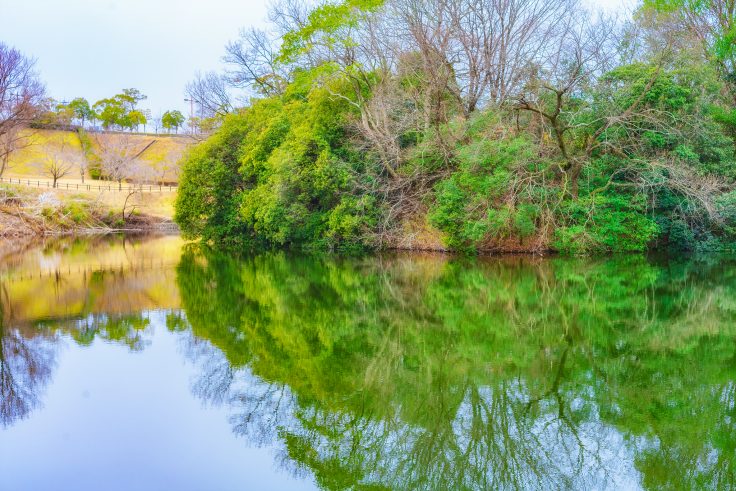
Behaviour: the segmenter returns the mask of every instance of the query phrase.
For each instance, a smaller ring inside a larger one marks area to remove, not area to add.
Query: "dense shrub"
[[[284,96],[260,100],[238,114],[228,118],[212,138],[192,151],[185,161],[180,193],[176,205],[176,219],[188,237],[198,236],[218,242],[238,242],[268,246],[288,246],[334,248],[348,248],[362,245],[375,220],[375,201],[369,196],[355,194],[354,168],[360,165],[360,156],[351,144],[345,119],[351,108],[342,100],[330,96],[326,90],[308,90],[309,82],[294,84]]]

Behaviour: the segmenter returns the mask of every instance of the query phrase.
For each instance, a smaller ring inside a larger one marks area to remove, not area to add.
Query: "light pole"
[[[190,133],[192,134],[194,133],[193,122],[193,110],[194,100],[190,98],[185,98],[184,101],[190,103],[190,112],[189,125]]]

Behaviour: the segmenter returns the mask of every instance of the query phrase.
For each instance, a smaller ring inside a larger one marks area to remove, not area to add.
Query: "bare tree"
[[[159,135],[163,126],[162,125],[162,115],[163,114],[159,113],[154,117],[152,118],[151,122],[154,128],[154,132]]]
[[[0,135],[0,178],[10,167],[10,157],[14,152],[31,144],[31,141],[27,132],[23,130],[23,128],[17,126],[12,128]]]
[[[166,154],[162,160],[156,164],[154,171],[155,175],[153,177],[161,186],[172,181],[178,181],[181,167],[179,163],[184,153],[183,148],[175,148]]]
[[[52,181],[52,187],[57,188],[58,180],[70,174],[76,169],[78,169],[83,158],[80,154],[69,147],[63,139],[56,145],[49,145],[45,150],[42,157],[36,164],[41,173],[49,177]]]
[[[107,134],[105,135],[97,135],[95,138],[99,153],[102,172],[107,178],[117,182],[119,186],[119,190],[122,191],[122,181],[135,178],[138,162],[138,158],[142,150],[141,145],[137,144],[128,134]]]
[[[27,337],[17,329],[12,329],[3,326],[2,315],[2,307],[0,303],[0,428],[7,428],[17,421],[27,417],[30,412],[41,405],[41,392],[50,379],[55,362],[56,349],[52,338],[36,334]],[[7,295],[3,288],[3,296]]]
[[[205,74],[197,73],[194,80],[190,81],[187,85],[185,91],[188,98],[194,101],[198,108],[197,114],[199,118],[208,118],[223,117],[233,111],[233,105],[226,78],[214,72],[206,72]]]
[[[122,206],[121,215],[124,222],[127,222],[135,211],[141,205],[140,200],[136,203],[135,197],[143,197],[143,184],[147,182],[153,182],[157,176],[155,170],[150,166],[145,164],[136,158],[130,165],[127,171],[127,178],[131,181],[125,198]]]
[[[270,23],[270,29],[242,29],[238,39],[227,44],[224,60],[228,65],[226,76],[230,84],[235,87],[252,89],[261,94],[270,95],[281,93],[285,88],[290,76],[289,66],[279,62],[278,58],[282,37],[289,32],[297,30],[305,25],[314,2],[302,0],[278,0],[270,5],[268,15]]]
[[[288,75],[277,61],[278,52],[277,43],[277,38],[262,30],[252,28],[242,30],[238,40],[228,43],[224,60],[229,66],[227,73],[228,80],[234,87],[241,87],[254,88],[257,92],[267,95],[280,94],[285,88]]]
[[[584,165],[590,158],[593,151],[601,145],[598,139],[611,125],[623,122],[633,114],[657,78],[657,70],[641,95],[631,106],[611,115],[609,119],[585,123],[586,136],[577,148],[571,148],[572,129],[582,129],[576,119],[576,113],[571,106],[571,101],[592,84],[603,73],[610,68],[613,62],[610,53],[615,53],[619,27],[615,19],[605,18],[592,19],[589,15],[581,15],[568,20],[568,24],[556,47],[546,59],[542,59],[528,79],[525,86],[516,97],[515,110],[533,113],[541,118],[542,124],[547,125],[563,160],[561,170],[571,195],[577,198],[578,190],[578,178]]]
[[[5,169],[11,152],[17,149],[22,139],[21,130],[27,127],[37,115],[44,99],[44,88],[34,70],[34,60],[27,58],[17,50],[0,42],[0,176]]]
[[[75,161],[77,169],[79,173],[81,182],[84,183],[85,181],[86,174],[89,168],[89,163],[85,155],[80,155]]]

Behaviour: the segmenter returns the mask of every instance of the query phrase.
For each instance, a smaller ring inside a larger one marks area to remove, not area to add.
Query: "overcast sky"
[[[81,96],[92,102],[116,94],[123,88],[136,87],[149,97],[140,106],[150,109],[155,116],[166,110],[176,108],[188,115],[188,104],[183,101],[184,86],[196,72],[222,68],[221,60],[226,42],[237,38],[240,27],[264,23],[268,0],[0,0],[0,40],[37,59],[37,66],[50,96],[62,101]],[[610,8],[620,5],[622,0],[589,1],[593,4]]]

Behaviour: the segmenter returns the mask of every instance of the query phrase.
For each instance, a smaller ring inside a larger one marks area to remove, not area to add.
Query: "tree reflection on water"
[[[341,261],[274,254],[245,259],[188,251],[178,269],[182,301],[198,350],[203,376],[194,386],[195,393],[209,402],[231,405],[233,431],[255,444],[279,444],[283,463],[297,473],[310,473],[323,488],[338,489],[357,486],[408,489],[581,489],[641,486],[647,488],[727,488],[734,485],[733,391],[735,343],[734,275],[721,262],[657,263],[634,257],[598,261],[513,259],[474,262],[408,257]],[[212,353],[201,347],[207,339]]]
[[[0,427],[6,428],[18,420],[26,418],[32,410],[41,405],[41,392],[50,380],[55,360],[55,339],[35,332],[22,332],[18,329],[4,326],[4,302],[0,300]],[[4,287],[0,283],[0,296],[4,297],[7,293]]]
[[[649,489],[733,488],[736,439],[733,426],[736,397],[736,263],[728,259],[671,262],[632,256],[598,260],[511,258],[476,260],[416,255],[398,255],[347,259],[269,254],[241,258],[188,246],[175,270],[181,308],[166,308],[166,326],[152,325],[149,295],[139,309],[126,313],[95,312],[71,318],[38,320],[24,328],[1,326],[2,425],[7,427],[39,405],[44,386],[50,382],[58,339],[66,338],[86,347],[100,340],[126,346],[131,351],[145,350],[152,330],[165,328],[183,340],[184,352],[197,369],[191,392],[207,404],[229,408],[232,432],[250,445],[276,447],[280,466],[326,489],[590,489],[639,487]],[[99,293],[109,299],[126,287],[146,291],[139,276],[132,281],[107,282],[117,291]]]

